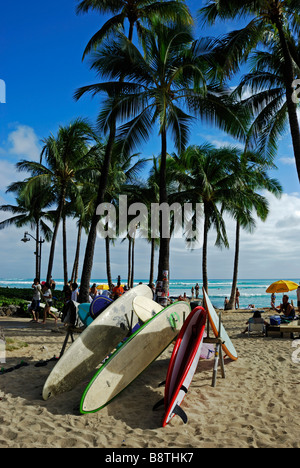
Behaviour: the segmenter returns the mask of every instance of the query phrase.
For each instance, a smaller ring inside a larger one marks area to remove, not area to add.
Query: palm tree
[[[78,91],[78,97],[87,92],[95,94],[105,90],[112,96],[104,106],[103,111],[99,118],[99,123],[103,129],[107,128],[107,123],[113,114],[118,113],[119,118],[124,120],[134,117],[119,128],[118,136],[126,141],[125,146],[127,150],[147,139],[155,124],[158,123],[161,144],[160,203],[169,203],[166,186],[167,135],[172,136],[177,149],[181,152],[187,144],[190,127],[189,123],[195,115],[215,123],[221,128],[230,132],[236,136],[244,135],[245,128],[238,112],[242,109],[233,105],[224,91],[217,87],[215,83],[211,84],[205,79],[211,70],[211,63],[207,62],[208,52],[208,41],[200,41],[194,44],[191,28],[180,24],[167,27],[157,22],[144,38],[145,56],[120,33],[118,42],[108,44],[95,56],[93,67],[106,76],[111,81],[85,87]],[[163,271],[169,271],[169,239],[164,238],[161,232],[158,280],[163,276]],[[122,83],[113,81],[121,76],[125,79]],[[118,94],[118,104],[114,99]],[[187,109],[191,114],[186,113],[183,109]]]
[[[289,38],[294,30],[299,30],[298,21],[300,10],[300,1],[298,0],[222,0],[212,0],[205,7],[200,10],[200,14],[206,23],[213,24],[218,18],[224,20],[232,18],[250,18],[250,21],[246,27],[241,30],[232,32],[227,38],[223,51],[228,70],[236,69],[238,63],[247,59],[251,51],[260,43],[266,46],[272,45],[274,38],[278,35],[283,62],[282,71],[282,76],[285,90],[288,115],[299,181],[300,179],[300,129],[297,114],[297,104],[293,98],[294,90],[293,83],[295,79],[295,66],[289,45]]]
[[[91,10],[97,11],[103,14],[112,13],[116,15],[111,17],[91,39],[85,49],[83,58],[94,49],[96,49],[109,34],[116,34],[120,29],[124,30],[126,21],[129,23],[128,39],[132,42],[133,39],[134,27],[136,27],[139,39],[142,40],[144,30],[145,26],[151,26],[151,20],[156,17],[159,17],[161,21],[171,22],[169,21],[177,22],[179,18],[182,23],[193,24],[193,19],[186,5],[183,0],[171,1],[141,0],[81,0],[77,7],[77,13],[85,13]]]
[[[269,51],[256,51],[251,58],[252,68],[249,73],[243,76],[239,85],[234,92],[238,99],[243,99],[243,104],[249,107],[254,115],[254,119],[249,130],[248,144],[248,148],[255,148],[263,154],[264,152],[267,158],[272,159],[277,150],[277,143],[280,136],[285,132],[288,121],[288,108],[287,104],[284,80],[284,70],[285,66],[280,43],[276,38],[269,47]],[[291,37],[289,41],[290,48],[293,47],[293,57],[300,57],[300,52],[299,47]],[[251,95],[244,100],[243,96],[250,91]],[[300,63],[297,68],[300,72]]]
[[[76,175],[77,184],[83,204],[79,206],[72,201],[71,199],[69,203],[71,213],[75,219],[78,219],[77,225],[78,229],[77,236],[76,249],[74,261],[71,278],[71,282],[78,282],[79,266],[79,258],[80,254],[82,230],[88,235],[90,225],[96,205],[97,189],[101,172],[101,161],[103,161],[105,149],[105,144],[99,139],[97,139],[97,143],[91,147],[86,155],[85,162],[83,169],[78,171]]]
[[[269,177],[267,170],[271,168],[275,168],[274,164],[260,155],[260,153],[247,152],[234,148],[228,147],[223,150],[230,152],[233,157],[232,170],[234,175],[232,191],[237,193],[237,197],[231,197],[226,204],[225,208],[233,217],[236,221],[236,232],[235,253],[233,278],[231,294],[228,306],[228,309],[233,309],[235,304],[238,275],[239,252],[240,238],[240,229],[243,228],[250,232],[254,230],[256,223],[252,215],[253,211],[260,220],[265,221],[269,213],[269,205],[266,197],[262,195],[261,191],[266,191],[278,197],[282,195],[282,188],[279,182],[275,179]]]
[[[105,201],[112,204],[117,208],[119,205],[119,194],[127,194],[129,204],[135,203],[138,199],[139,190],[137,184],[137,179],[144,168],[147,161],[145,158],[140,158],[138,154],[127,155],[124,153],[120,152],[120,146],[116,144],[113,151],[107,189],[105,196]],[[107,271],[109,284],[112,284],[110,268],[110,241],[109,237],[106,238]],[[130,263],[131,267],[130,282],[130,287],[133,287],[133,268],[134,266],[132,260],[134,257],[134,239],[129,239],[132,240],[131,259]],[[119,232],[119,236],[123,233]],[[119,226],[118,219],[116,219]]]
[[[39,242],[41,233],[47,242],[51,241],[52,235],[52,229],[48,226],[47,221],[51,220],[51,215],[46,210],[50,207],[52,200],[49,193],[41,191],[40,187],[36,187],[36,191],[32,193],[32,197],[28,200],[24,196],[23,192],[26,185],[26,181],[12,183],[7,189],[7,193],[16,193],[16,205],[4,205],[0,206],[1,211],[13,213],[12,217],[5,220],[0,223],[0,230],[12,225],[14,225],[19,228],[29,225],[35,231],[36,241],[36,272],[35,277],[40,279],[41,275],[39,257],[38,253],[40,248]]]
[[[210,229],[214,227],[217,233],[216,245],[221,246],[229,247],[223,213],[228,201],[236,198],[236,194],[232,191],[234,176],[231,171],[232,157],[231,152],[222,149],[217,149],[207,143],[201,146],[190,146],[182,156],[187,168],[186,181],[186,191],[185,195],[186,199],[192,203],[202,203],[203,207],[203,237],[202,260],[202,269],[203,287],[208,292],[207,252],[208,248],[208,234]]]
[[[86,156],[89,150],[88,145],[96,136],[91,127],[84,119],[77,119],[66,127],[60,127],[56,138],[52,135],[44,140],[44,146],[41,155],[41,159],[45,158],[47,165],[42,164],[42,162],[20,161],[17,165],[18,171],[27,171],[31,173],[33,177],[28,178],[26,184],[24,191],[24,196],[30,198],[38,186],[52,195],[58,205],[55,217],[55,223],[50,252],[47,275],[47,281],[49,281],[52,275],[55,247],[59,226],[63,215],[65,204],[68,197],[71,197],[78,206],[82,205],[82,201],[76,178],[77,172],[82,170],[85,166]],[[63,235],[64,265],[66,265],[66,232],[64,228]],[[64,268],[64,280],[66,284],[68,280],[66,268]]]
[[[78,12],[85,12],[92,9],[102,12],[120,13],[107,22],[101,30],[92,39],[87,47],[85,54],[93,48],[100,45],[109,31],[115,33],[119,27],[124,26],[124,22],[127,18],[130,24],[128,38],[132,42],[134,25],[136,25],[140,35],[142,30],[140,21],[151,22],[160,12],[162,17],[168,19],[179,18],[178,13],[180,13],[180,21],[190,23],[192,22],[190,14],[182,3],[177,1],[165,2],[157,2],[136,0],[135,2],[131,0],[82,0],[78,7]],[[108,181],[108,174],[110,166],[113,147],[116,135],[116,131],[117,115],[113,109],[111,115],[106,119],[105,126],[102,128],[108,137],[103,168],[101,176],[97,198],[97,206],[103,203]],[[81,280],[80,296],[79,301],[86,302],[88,297],[95,247],[97,225],[100,219],[96,212],[93,216],[88,237]],[[118,94],[111,95],[109,88],[103,89],[99,88],[94,94],[105,91],[112,100],[112,109],[118,104]],[[80,90],[74,95],[77,100],[86,92],[90,91],[89,86]],[[122,75],[119,76],[120,86],[122,85],[123,78]],[[105,67],[99,71],[105,75]],[[153,8],[149,7],[153,2]],[[96,67],[93,62],[92,68]]]

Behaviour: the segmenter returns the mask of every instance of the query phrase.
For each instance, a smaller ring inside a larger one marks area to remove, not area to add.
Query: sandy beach
[[[163,389],[157,385],[165,379],[169,361],[173,347],[169,347],[140,377],[106,408],[95,414],[80,415],[78,410],[80,399],[88,379],[70,392],[45,402],[41,395],[44,383],[55,363],[50,361],[45,367],[35,367],[36,363],[59,355],[65,335],[53,332],[54,323],[49,320],[46,326],[29,323],[28,319],[0,318],[0,328],[13,347],[18,348],[6,352],[7,363],[0,366],[6,369],[25,361],[28,366],[0,376],[0,448],[203,448],[228,447],[245,448],[258,447],[295,448],[300,447],[300,424],[298,416],[300,410],[299,377],[299,364],[292,363],[293,343],[291,338],[250,337],[241,334],[251,313],[239,311],[222,314],[224,325],[239,354],[239,359],[235,362],[226,359],[226,380],[219,375],[216,389],[211,387],[213,361],[201,360],[188,394],[182,406],[190,419],[186,425],[176,416],[166,428],[161,427],[163,409],[153,413],[152,406],[163,397]]]

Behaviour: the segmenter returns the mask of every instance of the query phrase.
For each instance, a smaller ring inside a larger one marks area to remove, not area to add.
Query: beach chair
[[[248,337],[252,336],[251,335],[251,333],[260,334],[264,336],[266,333],[266,327],[263,323],[261,324],[252,323],[250,322],[248,326]]]

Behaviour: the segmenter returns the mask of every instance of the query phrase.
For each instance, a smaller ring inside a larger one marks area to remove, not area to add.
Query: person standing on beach
[[[239,301],[240,293],[238,288],[237,287],[236,292],[235,305],[236,309],[239,309]]]
[[[275,305],[276,297],[275,293],[272,293],[271,296],[271,308],[274,309],[277,307]]]
[[[79,294],[78,284],[75,282],[71,284],[71,292],[72,290],[71,300],[75,302],[78,302],[78,298]]]
[[[58,319],[54,313],[53,314],[51,310],[52,304],[52,291],[50,283],[46,282],[43,284],[42,293],[43,299],[45,300],[44,317],[43,322],[41,323],[46,324],[46,321],[48,314],[52,316],[55,320],[55,324],[57,323]]]
[[[51,276],[50,280],[49,285],[50,283],[50,288],[54,291],[56,287],[56,283]]]
[[[120,296],[124,294],[124,289],[122,285],[121,284],[121,278],[122,277],[118,276],[118,282],[116,287],[115,288],[114,287],[112,292],[113,298],[114,300],[118,299]]]
[[[39,313],[41,297],[41,286],[38,278],[35,278],[32,287],[34,290],[34,292],[31,305],[30,304],[29,310],[32,312],[33,318],[32,322],[38,322],[39,318]]]
[[[196,299],[200,298],[199,297],[199,292],[200,288],[198,283],[196,283],[195,289],[196,295]]]

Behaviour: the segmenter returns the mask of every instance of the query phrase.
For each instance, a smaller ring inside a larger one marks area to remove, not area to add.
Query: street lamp
[[[30,236],[36,243],[36,250],[34,253],[36,256],[36,276],[40,281],[41,269],[41,259],[42,249],[42,245],[45,241],[44,239],[40,238],[40,240],[37,239],[27,232],[25,232],[24,237],[20,240],[25,243],[26,243],[30,241],[30,238],[27,236]]]

